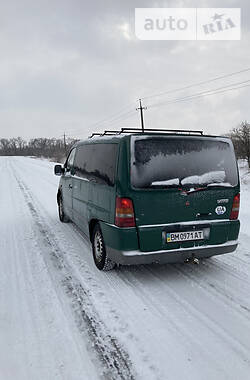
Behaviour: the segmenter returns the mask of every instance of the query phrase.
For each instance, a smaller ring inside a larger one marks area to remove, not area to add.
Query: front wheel
[[[59,217],[60,221],[64,223],[68,223],[70,221],[68,217],[66,215],[64,211],[64,208],[62,196],[60,196],[58,200],[58,209]]]
[[[99,270],[103,270],[106,271],[111,270],[115,267],[115,263],[107,256],[105,245],[101,230],[99,224],[96,224],[94,228],[93,234],[92,237],[92,246],[94,261],[96,266]]]

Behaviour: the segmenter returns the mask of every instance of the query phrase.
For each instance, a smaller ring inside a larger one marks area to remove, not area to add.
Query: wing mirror
[[[63,167],[60,165],[55,165],[54,170],[54,174],[58,176],[61,176],[64,172],[64,167]]]

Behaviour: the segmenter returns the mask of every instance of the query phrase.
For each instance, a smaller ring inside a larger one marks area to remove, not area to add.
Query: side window
[[[117,157],[117,152],[118,144],[92,144],[92,150],[91,171],[93,176],[97,181],[101,183],[105,183],[110,186],[114,186],[115,173]]]
[[[87,178],[86,163],[87,158],[88,154],[87,150],[88,146],[86,145],[82,145],[78,147],[77,150],[75,157],[75,161],[74,165],[75,171],[75,175],[79,176],[80,177]]]
[[[114,185],[117,152],[118,144],[97,144],[89,144],[83,145],[78,148],[76,154],[74,168],[75,166],[76,175],[85,178],[91,179],[97,181],[97,182],[106,184],[110,186]]]
[[[73,149],[72,149],[69,155],[65,164],[66,171],[70,171],[72,169],[74,161],[75,154],[76,152],[76,148],[75,148]]]

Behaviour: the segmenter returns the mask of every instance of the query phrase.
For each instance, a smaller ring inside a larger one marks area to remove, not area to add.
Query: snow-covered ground
[[[250,176],[240,162],[242,175],[241,212],[242,225],[239,246],[236,252],[207,260],[196,266],[190,264],[178,265],[122,267],[118,270],[106,273],[100,272],[94,267],[89,244],[73,224],[63,224],[58,221],[56,199],[58,180],[53,174],[53,164],[47,161],[20,157],[0,157],[1,186],[0,191],[0,380],[48,380],[52,379],[79,380],[111,379],[116,380],[138,379],[143,380],[165,379],[174,380],[245,380],[250,378]]]

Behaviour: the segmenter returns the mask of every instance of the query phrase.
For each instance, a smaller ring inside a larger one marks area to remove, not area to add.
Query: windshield
[[[136,137],[132,139],[131,182],[133,187],[140,188],[160,188],[185,186],[189,187],[196,186],[226,186],[231,187],[237,185],[238,181],[237,166],[233,150],[228,142],[210,138],[168,137],[157,137],[139,138]]]

